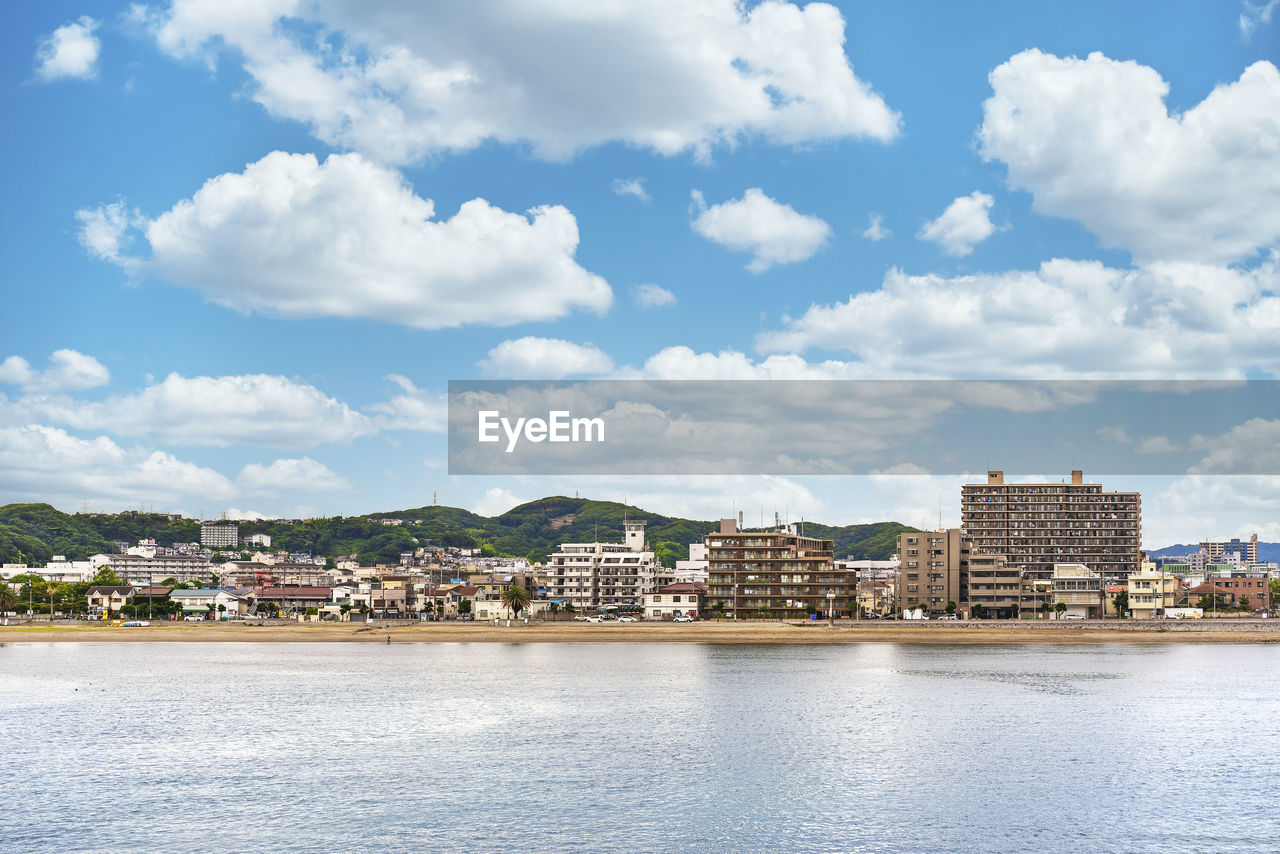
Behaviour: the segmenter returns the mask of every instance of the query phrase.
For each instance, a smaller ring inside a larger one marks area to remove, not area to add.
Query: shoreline
[[[0,644],[60,642],[260,642],[267,643],[346,642],[385,643],[389,635],[393,643],[659,643],[794,644],[885,643],[946,645],[984,644],[1209,643],[1280,644],[1280,620],[1216,621],[1110,621],[1106,624],[1065,624],[1053,621],[1017,623],[985,622],[951,623],[843,623],[830,628],[821,623],[742,623],[705,621],[691,624],[653,623],[622,624],[540,623],[507,626],[484,623],[287,623],[273,624],[156,622],[146,628],[93,624],[54,625],[39,623],[0,627]]]

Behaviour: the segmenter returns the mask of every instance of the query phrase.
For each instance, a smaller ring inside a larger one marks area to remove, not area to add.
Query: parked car
[[[590,623],[599,623],[603,622],[604,618],[598,615],[587,616],[586,621]]]
[[[589,620],[588,616],[583,614],[578,614],[573,617],[573,620],[577,622],[585,622]]]
[[[683,623],[694,622],[694,617],[687,614],[679,614],[674,617],[674,622]]]
[[[184,621],[205,621],[205,617],[200,615],[192,614],[184,616]]]
[[[621,622],[633,623],[638,622],[638,618],[630,614],[618,617],[618,622],[623,623]]]
[[[457,617],[459,621],[474,621],[475,619],[474,614],[461,614]]]
[[[1078,614],[1064,614],[1060,619],[1067,620],[1083,620],[1086,618],[1082,615]]]

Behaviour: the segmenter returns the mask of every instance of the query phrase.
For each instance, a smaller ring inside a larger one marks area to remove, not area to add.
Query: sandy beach
[[[273,624],[156,622],[146,628],[83,624],[37,624],[0,627],[0,643],[15,642],[352,642],[385,643],[389,635],[393,643],[566,643],[631,642],[752,644],[829,643],[988,644],[1056,643],[1061,644],[1120,643],[1280,643],[1280,621],[1225,621],[1110,622],[1106,625],[1050,622],[998,623],[848,623],[829,628],[824,624],[703,622],[692,624],[599,624],[565,623],[495,626],[487,623],[337,624]]]

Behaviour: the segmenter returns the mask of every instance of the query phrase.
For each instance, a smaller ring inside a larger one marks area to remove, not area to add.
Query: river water
[[[0,852],[133,851],[1037,851],[1220,852],[1280,850],[1280,648],[1248,645],[946,646],[734,646],[681,644],[60,644],[0,644]]]

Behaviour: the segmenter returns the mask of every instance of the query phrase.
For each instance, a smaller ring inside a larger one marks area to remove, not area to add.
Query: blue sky
[[[917,523],[958,512],[957,478],[451,478],[446,471],[441,396],[449,379],[642,375],[669,378],[1275,378],[1280,372],[1276,247],[1280,245],[1280,26],[1275,3],[853,4],[641,4],[584,19],[552,4],[279,3],[24,3],[5,14],[2,86],[8,126],[0,267],[6,301],[0,371],[0,500],[48,500],[65,509],[154,505],[188,513],[351,514],[439,501],[493,512],[542,494],[572,492],[644,502],[655,511],[712,517],[733,505],[772,503],[832,523],[890,518]],[[1280,540],[1280,483],[1268,478],[1123,478],[1117,488],[1146,488],[1149,543],[1260,531]],[[1249,439],[1270,448],[1278,435],[1265,426]],[[639,286],[659,303],[641,306]]]

